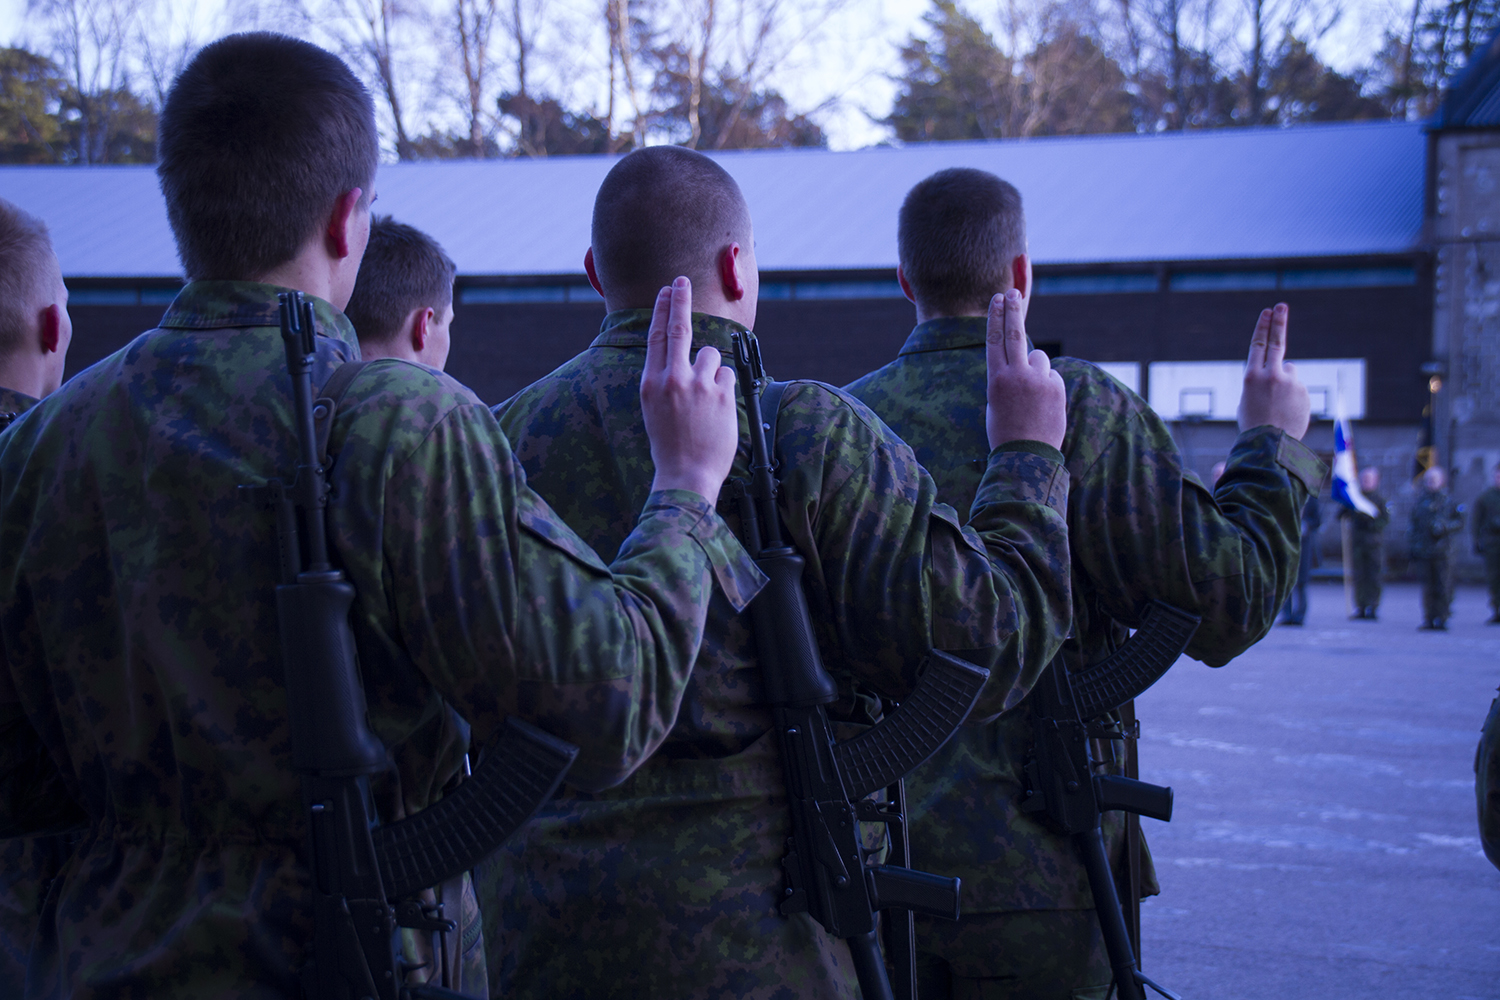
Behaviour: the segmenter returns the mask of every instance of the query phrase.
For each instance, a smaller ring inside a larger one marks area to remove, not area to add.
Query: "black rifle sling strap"
[[[782,381],[769,381],[762,392],[761,401],[762,413],[767,442],[769,443],[772,453],[773,469],[778,463],[775,454],[779,413],[783,396],[791,383]]]
[[[314,416],[318,455],[324,465],[328,465],[328,449],[329,439],[337,410],[345,394],[358,374],[372,362],[366,361],[346,362],[336,369],[323,386],[314,404]]]

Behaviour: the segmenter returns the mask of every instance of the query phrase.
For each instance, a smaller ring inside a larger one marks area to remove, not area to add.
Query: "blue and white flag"
[[[1345,506],[1372,518],[1379,517],[1379,510],[1361,491],[1359,487],[1351,436],[1345,419],[1340,412],[1335,421],[1334,436],[1335,440],[1332,489],[1334,499]]]

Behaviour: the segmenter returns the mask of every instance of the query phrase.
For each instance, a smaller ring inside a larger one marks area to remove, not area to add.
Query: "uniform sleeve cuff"
[[[713,506],[693,492],[684,490],[665,490],[651,492],[640,516],[681,517],[686,534],[693,539],[708,560],[717,583],[736,612],[743,611],[769,581]]]
[[[1032,441],[1019,441],[1008,443],[992,450],[971,510],[976,511],[988,504],[1005,501],[1042,503],[1066,517],[1069,476],[1059,451],[1044,443]]]
[[[1294,478],[1300,481],[1310,494],[1317,494],[1328,475],[1328,466],[1307,446],[1284,431],[1271,425],[1264,425],[1241,433],[1236,441],[1234,451],[1243,446],[1258,450],[1263,448],[1274,454],[1276,463],[1282,467]]]
[[[1060,464],[1066,460],[1059,449],[1040,441],[1025,439],[1018,439],[1003,443],[992,450],[1030,453]]]

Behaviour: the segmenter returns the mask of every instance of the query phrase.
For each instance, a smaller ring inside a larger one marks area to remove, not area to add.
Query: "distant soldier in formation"
[[[1073,670],[1096,663],[1120,645],[1153,599],[1203,617],[1187,653],[1215,667],[1228,662],[1266,634],[1289,589],[1297,566],[1301,507],[1327,470],[1299,440],[1309,425],[1309,393],[1282,364],[1286,348],[1287,308],[1262,312],[1252,337],[1237,440],[1212,493],[1187,471],[1169,429],[1142,398],[1093,364],[1065,357],[1055,363],[1067,386],[1068,428],[1061,450],[1073,482],[1068,505],[1075,629],[1062,654]],[[1104,998],[1112,978],[1084,867],[1069,840],[1019,809],[1032,726],[1029,702],[990,725],[965,727],[907,781],[915,866],[963,879],[963,917],[956,923],[918,917],[918,960],[922,1000]],[[975,498],[988,449],[984,419],[986,312],[992,295],[1001,291],[1028,304],[1033,287],[1021,193],[986,171],[952,168],[923,180],[907,194],[898,219],[899,280],[916,307],[917,324],[896,360],[847,387],[908,441],[936,480],[940,499],[963,511]],[[1122,813],[1106,813],[1106,842],[1121,882],[1130,883]],[[1143,848],[1141,886],[1154,894],[1155,877]]]
[[[454,262],[431,236],[414,227],[394,221],[389,215],[372,219],[369,241],[350,300],[344,311],[358,335],[362,359],[399,358],[443,371],[450,349],[450,332],[454,314],[453,304]]]
[[[491,995],[520,998],[593,997],[838,998],[856,995],[850,949],[803,913],[780,916],[790,819],[780,758],[750,620],[717,600],[678,722],[655,757],[630,779],[606,792],[559,795],[478,873],[487,937],[506,951],[492,967]],[[929,647],[955,651],[992,669],[975,713],[989,718],[1019,702],[1062,640],[1070,618],[1065,514],[1068,476],[1056,446],[1063,441],[1063,386],[1040,353],[1019,355],[990,398],[994,449],[982,445],[973,475],[979,492],[966,527],[906,446],[859,401],[822,383],[791,381],[781,403],[774,446],[780,488],[776,502],[791,545],[807,560],[804,589],[821,653],[842,694],[829,713],[842,720],[871,722],[869,690],[902,699]],[[637,397],[650,305],[660,275],[685,274],[693,280],[693,343],[725,352],[756,323],[759,283],[751,215],[737,183],[714,160],[682,147],[653,145],[615,163],[597,194],[585,269],[609,310],[591,347],[496,409],[533,486],[591,544],[607,554],[625,538],[647,489],[652,470]],[[963,414],[985,425],[983,358],[978,394],[964,402]],[[1004,306],[1004,332],[1024,341],[1018,300]],[[747,476],[748,453],[743,443],[734,475]],[[737,520],[728,491],[720,500]]]
[[[1292,590],[1282,611],[1281,624],[1303,626],[1308,610],[1308,596],[1307,589],[1312,570],[1320,563],[1318,547],[1320,529],[1322,522],[1321,507],[1315,495],[1309,495],[1301,511],[1300,550],[1297,574]]]
[[[1349,526],[1355,611],[1350,618],[1371,621],[1377,620],[1382,591],[1384,564],[1383,544],[1385,531],[1390,521],[1388,504],[1379,492],[1380,473],[1377,467],[1367,467],[1359,472],[1360,491],[1379,512],[1374,518],[1362,512],[1341,506],[1338,517]]]
[[[1440,466],[1432,466],[1423,474],[1421,491],[1411,513],[1409,533],[1409,550],[1422,584],[1423,618],[1420,630],[1446,630],[1452,602],[1452,581],[1450,557],[1451,536],[1459,532],[1463,524],[1462,510],[1452,499],[1446,488],[1447,476]]]
[[[1491,615],[1488,624],[1500,624],[1500,464],[1492,471],[1492,485],[1483,491],[1475,501],[1472,525],[1475,550],[1484,559]]]
[[[67,309],[68,292],[44,222],[0,198],[0,432],[61,384],[72,333]],[[18,737],[26,723],[13,700],[0,697],[0,741],[27,749],[23,755],[5,755],[5,765],[41,783],[40,802],[57,810],[34,820],[25,832],[0,817],[0,986],[20,987],[47,886],[61,870],[77,828],[81,828],[86,818],[68,796],[62,778],[41,746]]]

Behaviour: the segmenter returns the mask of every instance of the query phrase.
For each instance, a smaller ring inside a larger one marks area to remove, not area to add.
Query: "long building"
[[[1314,397],[1313,447],[1331,449],[1331,416],[1340,408],[1355,422],[1361,465],[1378,465],[1398,503],[1391,536],[1399,553],[1413,461],[1430,434],[1468,496],[1500,457],[1495,321],[1497,259],[1494,178],[1500,175],[1494,47],[1457,82],[1437,123],[1366,123],[1188,133],[928,144],[857,151],[789,150],[713,154],[743,188],[754,216],[762,285],[757,329],[773,374],[844,383],[892,359],[915,320],[895,281],[897,208],[912,184],[945,166],[977,166],[1012,181],[1025,196],[1037,284],[1028,327],[1039,347],[1105,364],[1173,423],[1190,462],[1202,474],[1229,449],[1247,339],[1259,309],[1280,300],[1292,306],[1291,353]],[[613,157],[385,164],[377,178],[378,209],[433,233],[459,265],[451,370],[488,402],[499,402],[584,348],[596,333],[605,309],[581,270],[593,197]],[[70,289],[75,328],[70,374],[116,349],[156,321],[182,281],[154,172],[148,167],[0,167],[0,193],[48,220]]]

